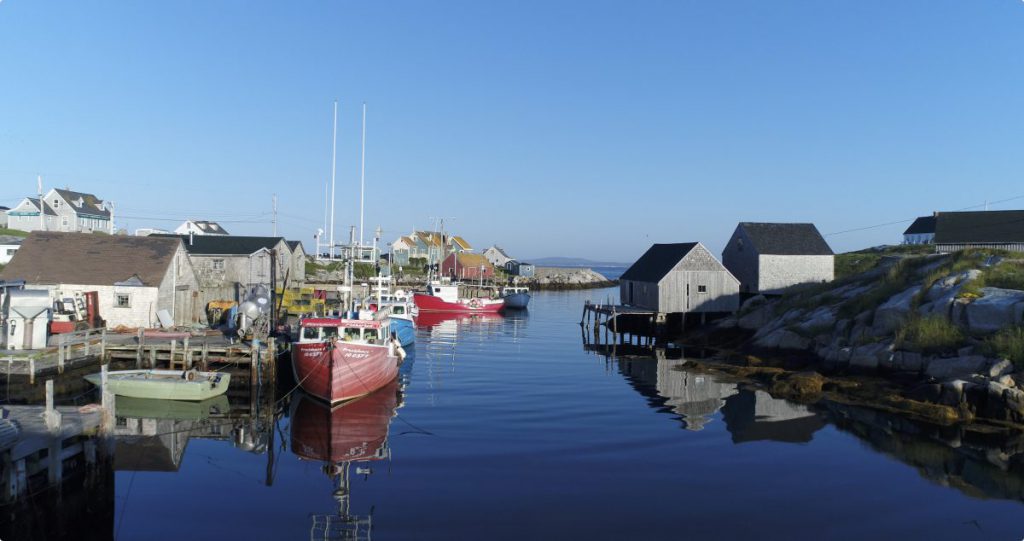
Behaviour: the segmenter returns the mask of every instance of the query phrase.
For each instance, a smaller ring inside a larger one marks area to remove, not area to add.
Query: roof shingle
[[[644,282],[658,282],[674,268],[698,243],[654,244],[631,266],[621,275],[620,279]]]
[[[764,223],[742,222],[738,226],[744,230],[759,254],[776,255],[833,255],[833,252],[819,232],[814,224],[806,223]]]
[[[178,238],[115,236],[83,233],[37,232],[32,233],[26,238],[10,263],[0,273],[0,279],[23,279],[32,284],[59,284],[110,285],[130,279],[134,274],[144,285],[154,287],[159,286],[181,242]]]
[[[935,244],[943,244],[976,243],[980,244],[989,243],[1017,243],[1024,242],[1024,210],[1000,211],[942,212],[937,215],[935,234]]]

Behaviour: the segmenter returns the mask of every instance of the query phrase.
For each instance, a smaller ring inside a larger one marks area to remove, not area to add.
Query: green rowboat
[[[225,393],[229,385],[230,375],[225,373],[211,372],[158,370],[128,370],[108,372],[107,381],[108,390],[115,395],[139,398],[171,400],[199,401],[214,397]],[[85,376],[86,380],[97,386],[101,386],[101,373]]]
[[[115,414],[119,417],[142,419],[202,420],[207,419],[212,415],[229,413],[230,409],[229,401],[226,395],[221,395],[216,397],[200,401],[190,401],[137,398],[126,396],[117,397],[115,403]]]

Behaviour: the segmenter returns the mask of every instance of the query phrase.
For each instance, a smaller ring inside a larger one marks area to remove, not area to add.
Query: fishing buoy
[[[404,349],[401,345],[396,343],[396,353],[400,361],[404,361],[407,355]]]

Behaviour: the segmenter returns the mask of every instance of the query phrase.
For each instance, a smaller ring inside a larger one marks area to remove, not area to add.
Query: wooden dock
[[[663,329],[667,314],[616,304],[596,304],[587,300],[584,305],[580,323],[584,333],[585,343],[624,344],[633,344],[641,346],[649,346],[654,344]],[[604,335],[602,340],[602,326]]]
[[[106,404],[81,407],[55,407],[53,399],[53,381],[47,381],[47,405],[2,406],[9,424],[18,428],[17,438],[6,442],[0,450],[0,461],[3,465],[2,481],[3,487],[2,500],[8,503],[28,493],[30,486],[41,484],[32,480],[43,477],[50,486],[58,486],[63,482],[65,462],[82,456],[88,465],[96,462],[98,452],[107,452],[98,436],[111,428],[113,419],[112,398],[107,396]]]

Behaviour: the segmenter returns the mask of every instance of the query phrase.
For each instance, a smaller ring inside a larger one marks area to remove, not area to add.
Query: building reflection
[[[353,467],[356,474],[372,474],[369,464],[389,458],[388,437],[391,420],[402,403],[400,384],[397,380],[371,394],[341,406],[332,408],[324,402],[304,394],[298,395],[291,405],[291,450],[301,459],[322,463],[322,472],[332,479],[334,487],[332,496],[337,503],[337,512],[312,514],[311,539],[370,539],[372,535],[372,515],[362,516],[351,513],[351,476]]]
[[[684,429],[691,431],[703,430],[720,421],[735,444],[766,440],[793,443],[809,443],[818,431],[829,424],[841,431],[855,435],[875,451],[886,454],[916,469],[922,477],[974,497],[1024,501],[1024,433],[1012,428],[933,425],[866,407],[825,401],[809,406],[774,398],[769,393],[744,384],[720,380],[711,375],[696,373],[683,367],[683,351],[633,347],[628,349],[630,355],[618,357],[604,356],[609,368],[621,374],[632,388],[645,397],[652,408],[676,416]]]

